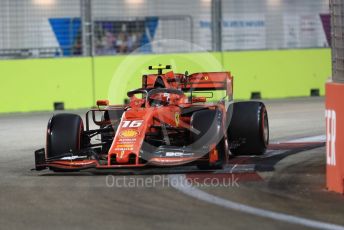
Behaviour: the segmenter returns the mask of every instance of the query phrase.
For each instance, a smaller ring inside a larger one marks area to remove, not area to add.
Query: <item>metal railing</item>
[[[170,53],[208,51],[254,50],[275,49],[320,48],[329,47],[330,38],[328,34],[329,26],[326,22],[329,18],[329,2],[324,0],[281,1],[261,0],[175,0],[171,1],[151,0],[0,0],[0,58],[4,59],[17,58],[64,57],[130,54],[131,52],[142,53]],[[336,26],[341,18],[336,12],[333,19],[335,31],[340,30]],[[341,4],[342,0],[331,0],[334,5]],[[339,69],[341,64],[337,61]]]

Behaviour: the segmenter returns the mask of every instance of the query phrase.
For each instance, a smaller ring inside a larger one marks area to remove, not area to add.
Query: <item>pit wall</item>
[[[66,109],[88,108],[95,104],[95,99],[109,99],[113,103],[122,103],[127,90],[140,87],[142,74],[147,72],[147,65],[166,64],[171,64],[174,71],[183,73],[187,70],[190,73],[204,71],[213,71],[230,70],[234,77],[234,89],[235,99],[249,99],[252,92],[260,92],[263,99],[299,97],[309,96],[311,89],[319,89],[321,95],[325,94],[325,82],[331,74],[331,49],[311,49],[301,50],[290,50],[252,51],[213,53],[170,54],[158,55],[141,55],[119,56],[87,58],[8,60],[0,61],[0,96],[1,100],[0,113],[39,111],[48,111],[53,110],[53,102],[64,102]]]

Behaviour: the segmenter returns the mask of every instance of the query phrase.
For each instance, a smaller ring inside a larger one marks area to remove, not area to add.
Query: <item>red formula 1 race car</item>
[[[244,102],[233,102],[233,79],[229,72],[212,72],[176,74],[171,71],[163,73],[163,69],[171,69],[171,66],[159,66],[154,67],[150,66],[149,70],[157,70],[158,74],[150,74],[142,76],[142,87],[127,93],[130,102],[126,105],[109,105],[108,100],[97,100],[98,108],[90,110],[86,114],[85,127],[81,116],[73,114],[57,114],[50,119],[47,127],[46,148],[35,151],[35,162],[36,170],[50,169],[54,171],[76,171],[93,168],[100,169],[147,167],[159,166],[195,165],[200,169],[220,169],[225,165],[231,155],[248,154],[263,154],[267,147],[269,139],[269,132],[267,111],[263,103],[254,101]]]

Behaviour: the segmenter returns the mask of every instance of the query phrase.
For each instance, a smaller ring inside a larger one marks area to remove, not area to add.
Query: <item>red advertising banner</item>
[[[326,113],[325,111],[326,119],[326,173],[326,182],[328,190],[344,194],[344,104],[343,100],[344,96],[344,84],[334,83],[327,83],[326,88]]]

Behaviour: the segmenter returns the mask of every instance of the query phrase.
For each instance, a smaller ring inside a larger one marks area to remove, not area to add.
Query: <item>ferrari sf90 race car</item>
[[[182,74],[171,71],[163,73],[167,69],[171,69],[171,66],[150,66],[149,69],[158,73],[142,75],[142,88],[127,92],[128,103],[124,105],[109,105],[108,100],[97,100],[97,108],[89,110],[85,115],[85,123],[79,115],[66,113],[62,113],[52,116],[48,123],[46,137],[46,148],[35,151],[35,170],[49,169],[55,171],[77,171],[87,169],[105,169],[193,165],[201,169],[221,169],[227,162],[230,157],[243,154],[263,154],[266,150],[269,140],[269,131],[267,110],[263,103],[258,101],[238,102],[233,102],[233,78],[229,72],[206,72],[190,74]]]

